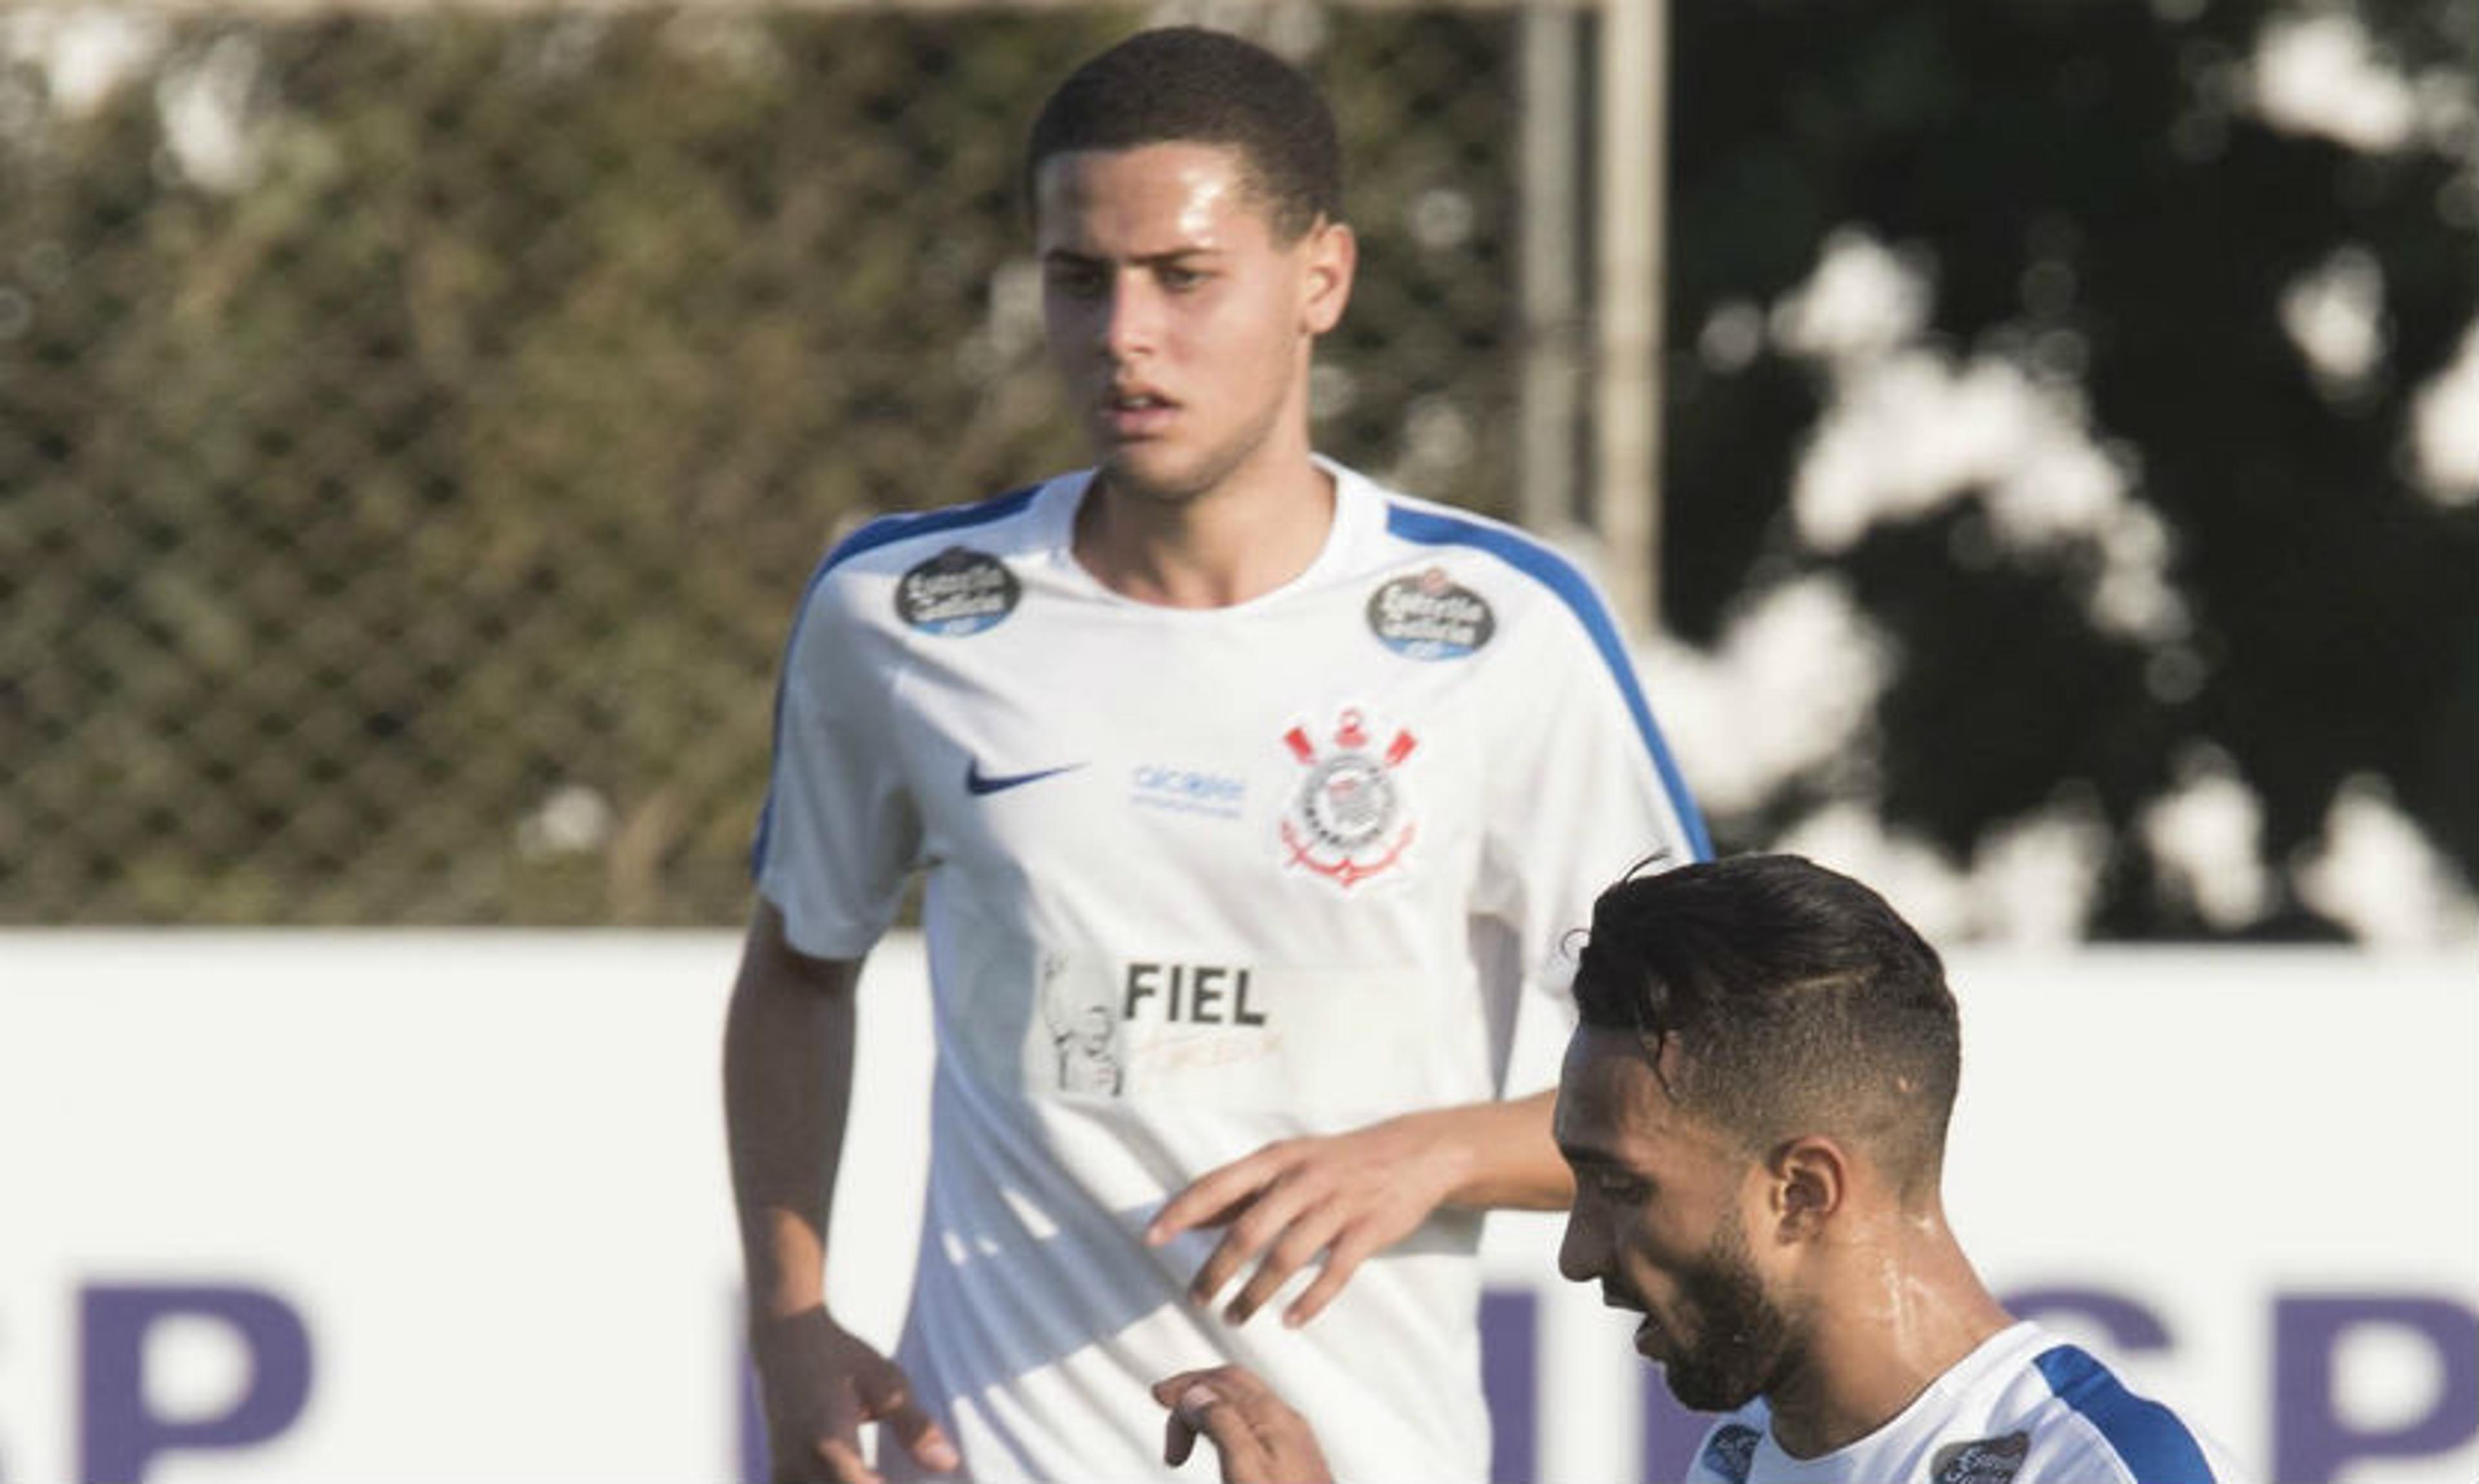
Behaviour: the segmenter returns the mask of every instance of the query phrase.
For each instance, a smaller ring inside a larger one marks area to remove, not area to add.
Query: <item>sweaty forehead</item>
[[[1184,141],[1143,144],[1127,148],[1067,151],[1044,159],[1035,178],[1036,227],[1045,247],[1108,238],[1115,242],[1142,239],[1156,251],[1173,250],[1178,240],[1265,232],[1265,214],[1240,151],[1232,146]]]
[[[1715,1125],[1680,1107],[1665,1087],[1635,1033],[1580,1026],[1571,1038],[1562,1069],[1552,1132],[1569,1158],[1582,1156],[1641,1170],[1681,1171],[1691,1165],[1738,1164],[1744,1153],[1736,1140]],[[1662,1069],[1674,1087],[1683,1067],[1674,1042],[1664,1045]]]
[[[1554,1133],[1562,1148],[1618,1158],[1623,1146],[1654,1130],[1676,1111],[1654,1074],[1640,1040],[1631,1033],[1583,1026],[1572,1034],[1563,1061],[1554,1117]]]

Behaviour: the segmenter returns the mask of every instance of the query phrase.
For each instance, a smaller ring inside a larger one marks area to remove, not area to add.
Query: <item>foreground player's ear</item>
[[[1787,1240],[1808,1241],[1821,1234],[1830,1217],[1840,1210],[1848,1194],[1850,1171],[1847,1155],[1834,1141],[1819,1137],[1803,1137],[1780,1145],[1768,1164],[1773,1177],[1774,1206],[1782,1236]]]
[[[1321,218],[1310,230],[1299,248],[1305,255],[1301,315],[1302,329],[1311,336],[1322,335],[1338,324],[1348,300],[1356,267],[1356,239],[1348,225]]]

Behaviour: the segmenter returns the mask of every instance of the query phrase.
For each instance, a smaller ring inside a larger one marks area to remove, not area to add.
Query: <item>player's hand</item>
[[[1186,1372],[1157,1382],[1152,1390],[1156,1400],[1170,1409],[1164,1443],[1164,1462],[1175,1468],[1187,1461],[1200,1434],[1213,1443],[1219,1456],[1223,1484],[1331,1484],[1331,1474],[1314,1433],[1305,1420],[1253,1373],[1235,1365]]]
[[[881,1440],[898,1442],[923,1469],[942,1473],[958,1468],[960,1456],[933,1419],[917,1404],[905,1372],[865,1342],[847,1332],[821,1306],[752,1325],[752,1350],[759,1377],[770,1447],[770,1473],[774,1484],[877,1484],[881,1476],[868,1467],[858,1440],[860,1425],[876,1421],[887,1429]]]
[[[1204,1174],[1169,1200],[1146,1231],[1147,1243],[1159,1247],[1192,1228],[1221,1228],[1225,1235],[1189,1283],[1189,1297],[1209,1305],[1232,1278],[1253,1263],[1256,1269],[1223,1310],[1227,1322],[1241,1324],[1271,1299],[1292,1274],[1322,1258],[1321,1271],[1283,1315],[1294,1328],[1314,1318],[1346,1284],[1364,1260],[1414,1232],[1454,1189],[1456,1153],[1416,1114],[1340,1135],[1286,1139]]]

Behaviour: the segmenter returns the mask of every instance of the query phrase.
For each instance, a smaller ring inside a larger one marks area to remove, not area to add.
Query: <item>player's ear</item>
[[[1348,300],[1356,268],[1356,238],[1348,225],[1320,217],[1299,245],[1305,257],[1302,284],[1302,329],[1312,336],[1324,334],[1338,324]]]
[[[1848,1156],[1832,1139],[1808,1135],[1778,1145],[1766,1163],[1771,1181],[1773,1214],[1783,1241],[1807,1241],[1820,1235],[1848,1198],[1851,1173]]]

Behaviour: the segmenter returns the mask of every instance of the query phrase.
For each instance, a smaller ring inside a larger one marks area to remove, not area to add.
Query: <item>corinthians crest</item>
[[[1418,742],[1409,730],[1396,729],[1380,749],[1359,708],[1343,709],[1325,748],[1302,726],[1286,732],[1285,745],[1305,771],[1280,825],[1290,866],[1309,870],[1347,888],[1396,866],[1415,834],[1415,825],[1407,819],[1394,771],[1414,751]]]

